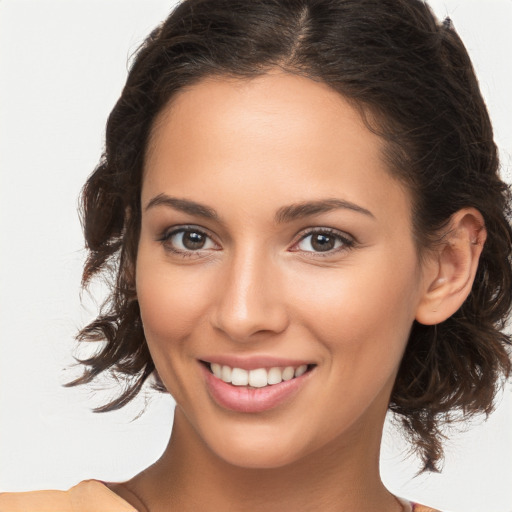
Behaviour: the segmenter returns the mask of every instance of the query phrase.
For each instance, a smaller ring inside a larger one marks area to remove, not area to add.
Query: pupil
[[[331,236],[323,234],[318,234],[313,237],[312,242],[312,247],[317,251],[327,251],[333,249],[335,240]]]
[[[183,245],[188,249],[199,249],[203,247],[205,243],[205,236],[199,233],[195,232],[186,232],[183,237]]]

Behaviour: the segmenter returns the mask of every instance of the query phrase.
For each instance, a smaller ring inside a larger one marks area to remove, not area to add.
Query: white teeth
[[[296,369],[294,375],[296,376],[294,377],[299,377],[304,374],[307,370],[307,365],[301,365]]]
[[[223,366],[222,367],[221,374],[221,378],[224,382],[229,383],[231,382],[232,372],[232,371],[231,367],[225,365]]]
[[[282,375],[283,380],[286,381],[290,380],[294,377],[295,371],[296,370],[292,367],[290,366],[288,367],[287,367],[283,370]]]
[[[247,386],[249,383],[249,372],[243,369],[237,368],[233,368],[232,370],[231,379],[231,383],[236,386]]]
[[[252,370],[249,373],[249,385],[253,387],[257,387],[258,388],[266,386],[268,384],[267,377],[267,371],[263,368]]]
[[[220,379],[235,386],[250,386],[256,388],[260,388],[269,385],[274,385],[301,376],[307,371],[308,367],[306,364],[298,366],[297,368],[290,366],[282,368],[280,367],[271,367],[268,371],[264,368],[253,369],[249,371],[239,368],[232,368],[226,365],[221,365],[217,363],[210,363],[210,368],[215,377]]]
[[[269,386],[270,385],[278,384],[283,381],[282,380],[282,373],[281,369],[277,367],[272,367],[268,372],[268,377],[267,377]]]
[[[222,374],[222,367],[221,365],[216,363],[212,363],[210,366],[213,373],[217,378],[221,378]]]

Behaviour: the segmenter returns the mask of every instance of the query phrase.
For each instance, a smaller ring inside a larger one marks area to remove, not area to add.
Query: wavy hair
[[[126,383],[118,397],[95,411],[119,409],[135,397],[155,369],[144,335],[133,279],[141,217],[140,196],[145,154],[154,119],[177,92],[208,76],[219,75],[251,79],[276,67],[326,83],[361,110],[369,128],[385,139],[385,153],[391,172],[406,185],[413,198],[413,226],[419,253],[428,248],[456,210],[473,206],[482,213],[488,234],[471,293],[458,312],[444,322],[431,327],[414,322],[389,404],[423,461],[423,469],[434,470],[443,457],[441,426],[453,420],[453,412],[462,411],[465,417],[491,411],[498,386],[511,374],[510,339],[503,331],[512,302],[510,191],[498,176],[499,164],[491,124],[469,56],[450,21],[439,22],[422,0],[185,0],[147,37],[133,60],[124,89],[107,122],[105,154],[83,188],[82,218],[88,256],[83,273],[83,285],[110,271],[115,275],[109,296],[96,319],[80,331],[77,340],[102,342],[96,354],[80,361],[85,366],[83,375],[67,385],[87,384],[105,371]],[[157,376],[156,388],[164,390]]]

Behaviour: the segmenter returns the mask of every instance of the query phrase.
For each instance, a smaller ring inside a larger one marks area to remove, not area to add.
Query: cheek
[[[208,291],[211,287],[208,280],[208,275],[197,268],[184,270],[170,265],[166,262],[150,256],[141,248],[137,262],[136,285],[142,320],[149,344],[157,340],[170,340],[177,341],[186,337],[188,333],[200,323],[208,303]]]
[[[172,266],[162,257],[155,257],[153,252],[140,247],[137,261],[136,286],[142,321],[147,344],[160,378],[177,403],[188,403],[202,390],[197,389],[197,382],[184,386],[183,382],[189,382],[188,367],[196,361],[193,356],[194,343],[192,334],[205,317],[205,313],[208,301],[207,293],[209,286],[205,278]]]
[[[356,358],[370,357],[370,360],[383,356],[383,361],[388,358],[393,361],[400,356],[405,346],[414,318],[419,288],[419,282],[415,256],[396,258],[392,255],[376,254],[369,260],[353,266],[347,264],[344,268],[330,270],[323,275],[319,272],[309,278],[303,276],[296,284],[294,293],[308,329],[315,332],[315,337],[323,342],[331,352],[343,352],[345,357],[349,351],[355,360],[343,357],[340,364],[354,364]]]

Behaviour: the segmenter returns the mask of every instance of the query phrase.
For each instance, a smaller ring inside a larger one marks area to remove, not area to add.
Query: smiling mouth
[[[278,384],[297,378],[312,370],[317,365],[313,364],[303,364],[299,366],[274,367],[268,368],[258,368],[250,370],[204,361],[200,362],[216,377],[226,383],[238,387],[261,388]]]

